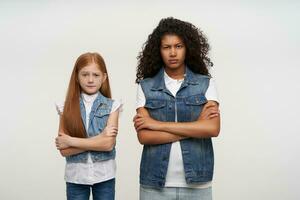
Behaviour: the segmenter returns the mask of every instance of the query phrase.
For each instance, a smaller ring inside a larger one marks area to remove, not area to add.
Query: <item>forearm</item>
[[[213,119],[207,120],[199,120],[191,122],[160,122],[157,127],[157,130],[167,132],[181,136],[187,137],[198,138],[202,138],[217,137],[219,133],[220,129],[220,120],[218,117]]]
[[[71,139],[71,146],[77,148],[82,149],[88,151],[111,151],[113,148],[115,144],[115,137],[109,137],[107,136],[103,137],[100,135],[95,136],[90,138],[75,138],[75,137]]]
[[[72,147],[68,147],[70,148],[62,149],[60,151],[61,155],[65,157],[68,156],[75,155],[80,153],[85,152],[85,150],[77,148]]]
[[[172,135],[167,135],[167,140],[171,136],[171,140],[175,138],[172,134],[183,137],[188,138],[204,138],[217,137],[219,133],[220,129],[220,117],[219,113],[218,106],[215,102],[208,102],[203,109],[200,115],[196,121],[190,122],[164,122],[154,119],[149,115],[148,110],[143,107],[137,109],[137,113],[134,118],[134,125],[137,131],[139,132],[143,130],[148,130],[167,133]],[[156,139],[159,135],[152,134],[146,135],[145,133],[146,142],[148,141],[148,137],[151,142],[153,141],[160,140],[160,138]],[[139,141],[143,144],[143,139]]]
[[[186,137],[184,137],[166,132],[160,131],[155,131],[147,129],[143,129],[137,132],[138,139],[141,144],[155,145],[158,144],[164,144],[178,141],[185,138]]]

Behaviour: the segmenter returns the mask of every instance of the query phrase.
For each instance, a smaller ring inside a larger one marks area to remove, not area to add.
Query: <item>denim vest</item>
[[[86,131],[87,135],[87,137],[92,137],[97,135],[101,133],[106,126],[108,118],[110,114],[112,106],[113,100],[110,99],[105,97],[99,92],[97,97],[94,101],[91,109],[88,130]],[[87,163],[88,153],[89,152],[91,153],[91,157],[93,162],[97,162],[105,160],[114,159],[115,157],[115,147],[113,150],[108,152],[96,151],[87,151],[79,154],[68,156],[66,157],[67,163]],[[80,105],[81,117],[85,128],[87,127],[86,122],[86,113],[85,108],[82,97],[80,97]]]
[[[210,77],[194,73],[186,66],[186,76],[175,98],[165,86],[164,77],[164,69],[162,68],[154,77],[145,79],[140,82],[142,88],[146,99],[145,107],[148,111],[151,117],[157,120],[167,122],[175,122],[175,111],[177,114],[177,122],[189,122],[197,120],[201,112],[204,105],[207,101],[205,94],[209,84]],[[204,138],[200,139],[196,138],[189,138],[180,141],[186,182],[189,184],[207,182],[212,180],[214,163],[214,156],[211,138]],[[155,145],[144,145],[140,166],[140,184],[155,187],[164,187],[166,175],[168,167],[170,153],[171,143]]]

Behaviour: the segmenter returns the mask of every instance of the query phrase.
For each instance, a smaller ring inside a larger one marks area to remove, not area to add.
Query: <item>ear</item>
[[[103,78],[102,83],[104,83],[106,81],[107,77],[107,73],[103,73]]]

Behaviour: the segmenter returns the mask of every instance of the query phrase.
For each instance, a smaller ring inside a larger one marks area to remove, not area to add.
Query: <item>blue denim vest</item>
[[[162,68],[154,77],[145,79],[140,82],[142,88],[146,99],[145,107],[148,111],[151,117],[160,121],[171,122],[175,122],[175,111],[177,114],[177,122],[189,122],[197,120],[201,112],[204,105],[207,101],[205,94],[209,84],[210,77],[194,73],[186,66],[186,76],[175,98],[165,86],[164,77],[164,69]],[[180,141],[186,182],[189,184],[211,181],[213,176],[214,158],[212,143],[211,138],[204,138],[200,139],[194,138],[189,138]],[[171,142],[166,144],[156,145],[144,145],[140,166],[140,184],[155,187],[164,187],[169,160],[171,146]]]
[[[113,100],[110,99],[105,97],[99,92],[97,97],[93,103],[90,114],[89,127],[88,125],[87,137],[92,137],[97,135],[101,133],[106,126],[108,118],[110,114],[112,106]],[[67,163],[87,163],[88,153],[89,152],[91,153],[91,157],[93,162],[97,162],[105,160],[114,159],[115,157],[115,147],[113,150],[108,152],[94,151],[87,151],[79,154],[73,155],[66,157]],[[80,105],[81,117],[85,128],[86,126],[87,128],[86,121],[86,113],[85,108],[82,97],[80,97]]]

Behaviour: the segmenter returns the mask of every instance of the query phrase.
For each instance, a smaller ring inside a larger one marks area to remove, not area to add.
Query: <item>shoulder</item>
[[[154,79],[151,77],[143,79],[138,83],[141,85],[145,85],[154,84]]]
[[[151,77],[152,78],[146,78],[140,81],[139,84],[139,85],[144,92],[148,90],[154,86],[155,84],[156,79],[155,81],[155,79]]]
[[[118,110],[120,111],[118,112],[122,112],[123,110],[123,105],[122,100],[113,100],[112,98],[112,105],[111,112],[110,113],[114,112]]]
[[[64,102],[58,102],[60,103],[55,103],[55,107],[58,114],[59,115],[61,115],[63,112],[64,106]]]
[[[217,89],[216,83],[214,78],[211,78],[209,82],[209,85],[205,95],[208,100],[210,100],[215,101],[219,103],[219,99]]]
[[[208,75],[198,74],[194,73],[194,78],[199,81],[208,81],[212,78]]]
[[[136,101],[136,109],[140,107],[143,107],[145,104],[145,95],[143,90],[140,84],[137,85]]]
[[[209,75],[199,74],[201,73],[196,73],[191,70],[188,68],[186,69],[188,69],[186,73],[186,74],[188,81],[194,84],[203,84],[207,83],[207,86],[211,77]]]
[[[100,98],[103,103],[109,104],[113,104],[114,100],[110,98],[106,97],[102,95],[101,94],[101,98]]]

